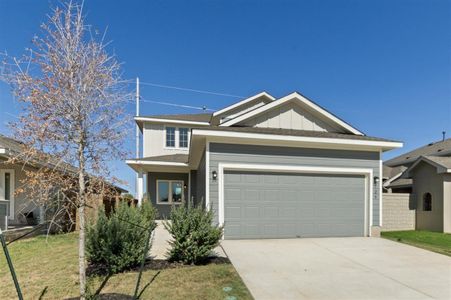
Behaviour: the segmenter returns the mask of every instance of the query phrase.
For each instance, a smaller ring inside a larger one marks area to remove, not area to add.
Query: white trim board
[[[137,160],[126,160],[126,164],[133,165],[147,165],[151,166],[155,165],[170,166],[174,166],[186,167],[190,166],[186,163],[173,162],[161,161],[155,161]]]
[[[382,188],[383,182],[383,166],[382,155],[382,151],[380,151],[379,154],[379,187],[378,191],[379,203],[379,226],[382,227],[383,223],[383,199],[382,195],[383,196],[382,192],[383,192]]]
[[[260,93],[245,99],[239,102],[235,103],[220,110],[213,113],[213,117],[215,117],[233,109],[250,102],[263,96],[265,96],[271,100],[274,101],[275,99],[274,97],[266,92],[262,92]]]
[[[206,143],[205,154],[205,181],[206,179],[205,186],[205,205],[207,210],[209,210],[211,209],[209,193],[210,191],[209,187],[210,169],[210,143],[207,139]]]
[[[274,108],[290,101],[298,101],[306,105],[313,110],[323,116],[327,118],[336,124],[350,132],[357,135],[364,135],[362,132],[343,121],[329,112],[308,99],[296,92],[294,92],[280,99],[244,114],[223,123],[219,126],[231,126],[238,123],[270,110]]]
[[[353,168],[331,167],[298,166],[294,166],[266,164],[251,164],[229,163],[218,163],[218,219],[220,227],[224,225],[225,217],[224,213],[225,209],[224,196],[224,171],[227,170],[252,171],[266,171],[281,172],[294,173],[337,174],[346,174],[365,175],[365,198],[364,209],[365,213],[364,220],[364,236],[371,236],[371,227],[373,223],[373,169],[365,168]]]
[[[349,139],[333,138],[311,137],[299,136],[283,135],[260,133],[251,133],[227,131],[205,129],[192,129],[192,135],[209,137],[232,138],[252,140],[283,141],[297,143],[313,144],[332,145],[357,146],[372,148],[381,148],[385,150],[389,150],[402,147],[403,143],[398,142],[363,140]],[[308,146],[307,144],[302,146]]]

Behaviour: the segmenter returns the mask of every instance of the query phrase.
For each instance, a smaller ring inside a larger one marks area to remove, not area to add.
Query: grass
[[[407,244],[428,250],[442,254],[446,255],[451,256],[451,234],[437,232],[423,231],[395,231],[391,232],[381,232],[382,237],[392,240]]]
[[[75,298],[78,292],[77,233],[71,233],[54,236],[49,236],[48,240],[44,237],[39,237],[18,241],[10,245],[9,249],[25,299],[38,299],[45,288],[45,293],[42,299],[60,299]],[[154,270],[146,270],[143,274],[141,287],[151,282],[142,295],[141,299],[224,299],[228,296],[234,296],[238,299],[252,299],[252,297],[234,268],[230,263],[196,266],[187,266],[164,269],[160,271]],[[106,285],[102,290],[102,299],[130,299],[133,294],[137,276],[137,271],[131,271],[115,275],[109,279]],[[0,292],[0,299],[17,299],[16,294],[6,262],[4,255],[0,251],[0,281],[2,285]],[[103,278],[99,277],[89,278],[90,291],[95,291],[99,286]],[[224,292],[223,287],[231,287],[232,291]]]

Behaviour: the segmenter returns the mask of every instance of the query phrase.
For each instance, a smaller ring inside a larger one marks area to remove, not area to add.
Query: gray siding
[[[148,180],[148,185],[147,189],[149,192],[151,204],[157,209],[160,218],[168,218],[172,205],[164,204],[156,204],[156,180],[160,179],[161,180],[183,180],[186,186],[188,183],[188,174],[180,173],[165,173],[149,172],[147,176]],[[188,198],[188,189],[185,189],[185,202]]]
[[[205,150],[200,161],[197,172],[196,185],[197,183],[195,202],[198,205],[205,205],[205,195],[206,191],[205,182],[206,182],[205,177],[206,171]]]
[[[222,162],[235,163],[252,163],[269,164],[292,165],[333,167],[364,168],[372,168],[375,176],[379,176],[379,152],[359,151],[341,150],[298,148],[270,146],[246,145],[210,143],[210,161],[208,173],[218,170],[218,163]],[[216,220],[217,220],[218,202],[218,182],[209,178],[210,189],[209,196],[212,210],[216,213]],[[379,225],[379,187],[373,184],[373,225]]]
[[[190,200],[189,204],[196,204],[196,200],[197,182],[197,170],[191,170],[190,173],[190,193],[191,191]]]

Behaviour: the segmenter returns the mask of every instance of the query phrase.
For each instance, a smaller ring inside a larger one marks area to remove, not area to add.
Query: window
[[[166,127],[166,147],[175,147],[175,127]]]
[[[4,187],[4,192],[5,196],[4,199],[7,200],[11,200],[11,174],[9,173],[5,173],[4,180],[5,178]]]
[[[432,211],[432,195],[428,192],[423,195],[423,211]]]
[[[157,204],[179,204],[183,202],[184,198],[184,182],[182,181],[161,180],[157,180]]]
[[[187,148],[188,146],[188,128],[179,128],[179,147],[182,148]]]

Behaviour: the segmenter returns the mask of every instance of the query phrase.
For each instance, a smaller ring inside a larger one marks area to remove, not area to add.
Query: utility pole
[[[137,172],[136,175],[136,182],[135,189],[136,197],[138,200],[138,204],[140,204],[142,195],[141,186],[142,177],[141,172]],[[136,124],[136,159],[140,159],[140,130],[138,124]],[[136,81],[136,116],[139,116],[139,104],[140,96],[139,83],[139,79],[137,76]]]

